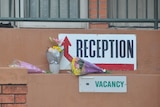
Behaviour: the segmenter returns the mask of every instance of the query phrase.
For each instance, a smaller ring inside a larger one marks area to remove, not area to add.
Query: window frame
[[[142,1],[137,0],[137,1],[139,5],[137,7],[137,11],[136,8],[136,1],[132,0],[121,0],[123,1],[119,0],[120,1],[114,0],[109,0],[108,7],[108,16],[111,16],[107,18],[116,19],[154,19],[154,0],[152,1],[148,1],[148,3],[146,3],[146,0],[140,0]],[[152,28],[154,27],[154,23],[147,22],[143,23],[135,22],[133,23],[129,22],[124,22],[126,23],[120,22],[116,23],[112,22],[113,23],[109,23],[109,27],[112,28]],[[128,1],[128,10],[126,6],[126,5],[126,1]],[[117,6],[116,4],[118,1],[118,6],[119,8],[115,7]],[[122,7],[123,10],[122,11],[120,7]],[[160,14],[157,15],[160,17]],[[160,1],[158,4],[160,5]],[[126,13],[124,12],[128,12],[128,14]],[[118,10],[118,14],[117,12]],[[139,13],[136,13],[137,12]]]
[[[17,27],[22,28],[88,28],[88,23],[86,22],[17,22],[15,23]],[[87,18],[88,16],[88,1],[86,0],[80,0],[80,18]],[[20,0],[15,0],[16,7],[15,11],[16,9],[16,17],[24,18],[24,0],[21,0],[20,5],[18,1]],[[19,11],[19,6],[20,8],[21,11]]]

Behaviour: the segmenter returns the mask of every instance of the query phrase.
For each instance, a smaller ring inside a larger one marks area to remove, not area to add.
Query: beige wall
[[[28,94],[28,101],[29,107],[160,107],[160,79],[160,75],[152,74],[130,74],[126,75],[127,77],[127,93],[80,93],[78,87],[78,78],[72,75],[66,74],[60,74],[56,75],[29,75]]]
[[[95,34],[99,33],[106,34],[112,33],[125,34],[137,34],[137,71],[113,71],[111,75],[127,75],[127,86],[128,90],[127,93],[121,93],[117,94],[113,93],[78,93],[78,78],[72,75],[65,73],[55,75],[51,74],[28,74],[28,106],[31,107],[82,107],[95,107],[99,106],[104,107],[108,106],[109,107],[159,107],[160,105],[159,98],[160,100],[160,84],[159,86],[160,80],[160,48],[159,50],[160,42],[160,31],[158,30],[109,30],[105,30],[99,29],[101,30],[73,29],[0,29],[0,47],[1,51],[0,58],[0,66],[7,66],[15,59],[20,59],[31,63],[43,69],[48,69],[48,64],[45,55],[46,48],[52,45],[48,39],[49,36],[56,36],[60,33],[88,33]]]
[[[7,66],[15,59],[20,59],[31,63],[43,69],[48,69],[48,64],[46,59],[45,52],[47,48],[48,47],[52,46],[48,38],[49,36],[53,36],[57,37],[59,33],[88,33],[95,34],[99,33],[106,34],[112,33],[125,34],[136,34],[137,40],[137,71],[133,72],[134,71],[128,72],[124,72],[120,71],[120,72],[125,73],[149,73],[160,74],[160,48],[159,50],[160,42],[160,31],[158,30],[108,30],[104,29],[96,30],[70,29],[0,29],[0,38],[1,36],[0,43],[1,54],[0,57],[1,61],[0,62],[0,66]],[[114,72],[112,73],[118,73],[116,72],[118,71]]]

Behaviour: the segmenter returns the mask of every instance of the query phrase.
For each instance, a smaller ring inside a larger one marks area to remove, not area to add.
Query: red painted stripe
[[[101,68],[108,70],[124,70],[122,71],[129,70],[134,70],[134,64],[95,64]]]

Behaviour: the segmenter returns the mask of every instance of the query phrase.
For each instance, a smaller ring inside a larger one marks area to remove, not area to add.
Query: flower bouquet
[[[72,73],[77,76],[82,75],[88,74],[91,73],[110,73],[108,71],[99,67],[94,64],[80,58],[75,57],[75,58],[72,59],[71,65]]]
[[[13,63],[9,65],[9,67],[18,68],[24,68],[28,70],[28,73],[46,73],[44,72],[46,71],[42,70],[34,65],[30,64],[30,63],[19,60],[15,60],[12,62]]]
[[[60,61],[62,56],[62,52],[63,50],[61,46],[60,45],[61,41],[60,43],[60,40],[50,37],[49,38],[49,39],[53,44],[54,42],[58,45],[51,47],[49,47],[46,52],[46,56],[49,64],[49,68],[50,72],[54,73],[55,74],[59,73],[60,65]]]

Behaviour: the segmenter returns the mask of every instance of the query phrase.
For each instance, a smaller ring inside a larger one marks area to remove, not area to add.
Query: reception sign
[[[59,39],[63,41],[62,45],[64,46],[64,56],[62,64],[64,69],[71,60],[74,57],[78,57],[93,63],[102,68],[112,70],[136,70],[136,36],[133,34],[59,34]]]

